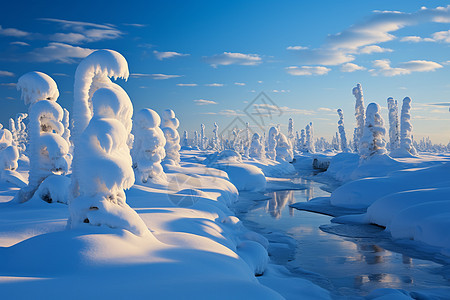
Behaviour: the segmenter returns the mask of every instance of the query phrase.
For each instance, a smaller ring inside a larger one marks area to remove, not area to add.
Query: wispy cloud
[[[28,43],[20,41],[17,41],[9,43],[12,45],[25,46],[30,46]]]
[[[366,70],[366,68],[353,63],[346,63],[342,65],[341,64],[340,70],[343,72],[352,72],[360,70]]]
[[[432,36],[435,41],[443,42],[448,43],[450,43],[450,30],[446,30],[448,31],[442,31],[434,33]]]
[[[63,29],[70,32],[64,33],[54,33],[47,38],[52,41],[60,42],[65,43],[77,44],[100,41],[105,40],[117,39],[124,34],[114,26],[109,24],[99,24],[87,22],[73,21],[64,20],[60,19],[48,18],[41,18],[38,20],[52,22],[61,25]]]
[[[431,38],[424,38],[417,36],[406,36],[402,38],[399,40],[402,42],[418,43],[419,42],[435,42],[435,40]]]
[[[255,116],[266,117],[270,117],[282,114],[284,113],[289,114],[311,115],[315,113],[314,111],[292,108],[285,106],[280,107],[275,105],[263,103],[263,104],[254,103],[252,107],[252,111],[251,114]]]
[[[209,64],[214,67],[221,65],[230,65],[235,64],[240,65],[253,66],[262,63],[262,58],[257,54],[245,54],[239,53],[226,52],[208,57],[204,57],[205,62]]]
[[[234,85],[243,86],[245,86],[247,84],[239,82],[235,82]]]
[[[395,76],[409,74],[413,72],[423,72],[436,71],[434,70],[444,67],[437,63],[432,61],[420,60],[414,60],[406,62],[401,63],[396,67],[391,67],[391,62],[387,59],[382,60],[377,60],[373,61],[374,69],[369,70],[370,73],[375,76],[377,75],[388,76]]]
[[[16,75],[13,73],[8,71],[4,71],[0,70],[0,77],[13,77]]]
[[[161,52],[154,50],[153,52],[156,57],[158,60],[162,60],[170,58],[177,57],[189,56],[189,54],[185,54],[176,52],[168,51],[170,52]]]
[[[204,86],[213,87],[223,87],[224,85],[225,84],[217,83],[213,83],[209,84],[204,84]]]
[[[185,87],[195,87],[199,85],[195,83],[179,83],[175,85],[178,85],[176,86]]]
[[[377,45],[369,45],[371,46],[366,46],[362,47],[359,51],[360,54],[367,54],[378,53],[393,52],[393,50],[388,48],[383,48]]]
[[[196,105],[204,105],[219,104],[216,102],[211,100],[201,99],[196,99],[198,100],[193,100]]]
[[[16,87],[16,83],[0,83],[0,86],[6,86],[4,87],[14,88]]]
[[[308,49],[308,47],[300,46],[289,46],[285,49],[288,50],[304,50]]]
[[[49,62],[53,61],[65,63],[73,63],[77,62],[77,59],[83,58],[91,54],[94,50],[66,44],[53,42],[47,46],[42,48],[37,48],[28,53],[28,59],[32,61],[41,62]]]
[[[20,37],[25,37],[30,35],[30,33],[14,28],[3,28],[0,24],[0,34],[1,36]]]
[[[142,28],[148,26],[147,24],[130,23],[129,23],[123,23],[123,25],[133,27]]]
[[[227,110],[222,110],[218,112],[208,112],[202,113],[200,114],[213,115],[220,115],[229,117],[238,116],[244,116],[246,115],[242,112],[238,110],[225,109]]]
[[[328,73],[331,69],[328,68],[323,66],[300,66],[302,67],[295,66],[291,66],[284,69],[291,75],[298,76],[303,76],[320,75],[324,75]]]
[[[182,75],[176,75],[158,74],[152,74],[136,73],[132,73],[131,75],[130,73],[130,77],[135,78],[149,78],[157,80],[165,80],[169,79],[182,77]]]

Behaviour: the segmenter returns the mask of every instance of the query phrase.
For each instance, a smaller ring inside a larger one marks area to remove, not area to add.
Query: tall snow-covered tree
[[[217,123],[218,122],[214,122],[213,136],[212,141],[212,146],[214,151],[220,151],[220,142],[218,134],[219,134],[219,127]]]
[[[298,147],[299,151],[304,152],[306,151],[306,136],[305,129],[301,129],[300,138],[298,142]]]
[[[179,151],[181,147],[180,146],[180,138],[177,130],[179,126],[179,121],[176,117],[174,111],[170,109],[166,109],[162,114],[162,120],[161,127],[165,137],[166,141],[165,148],[166,156],[163,162],[165,164],[175,165],[179,165],[180,159],[180,155]]]
[[[395,100],[391,97],[390,96],[387,100],[389,115],[388,114],[389,124],[389,149],[392,151],[399,148],[400,140],[399,128],[400,128],[399,120],[398,115],[398,107],[397,100]]]
[[[70,126],[69,117],[69,112],[68,110],[64,108],[63,111],[64,112],[63,116],[62,123],[64,127],[64,131],[62,135],[62,136],[66,141],[68,144],[69,146],[70,144],[70,133],[69,124]]]
[[[17,84],[17,89],[22,91],[22,98],[29,107],[29,136],[28,153],[30,161],[29,181],[28,186],[22,188],[16,196],[16,200],[20,202],[28,201],[32,196],[44,179],[53,174],[64,174],[68,172],[70,160],[68,156],[69,146],[62,136],[64,129],[62,122],[63,114],[63,109],[55,102],[59,96],[59,92],[53,79],[49,76],[40,72],[29,72],[20,77]]]
[[[119,78],[128,79],[129,73],[128,64],[124,57],[118,52],[111,50],[97,50],[82,60],[76,69],[74,87],[74,99],[72,115],[73,125],[71,135],[74,148],[72,167],[71,197],[77,197],[79,193],[78,174],[78,157],[81,157],[77,153],[79,149],[78,145],[80,137],[89,123],[93,115],[92,97],[96,90],[103,87],[117,90],[119,94],[123,91],[121,87],[111,81],[110,78]],[[126,124],[126,128],[131,131],[132,124],[130,119],[128,124]]]
[[[207,146],[206,142],[207,138],[205,134],[205,125],[203,124],[201,124],[200,137],[200,148],[201,150],[205,150],[206,148],[206,144]]]
[[[411,123],[411,117],[410,113],[411,109],[411,100],[409,97],[405,97],[403,100],[402,110],[401,111],[400,144],[400,149],[404,150],[413,155],[417,155],[417,152],[413,145],[412,134],[413,127]]]
[[[161,121],[160,116],[153,110],[146,108],[137,112],[134,118],[132,134],[134,135],[134,143],[131,152],[133,163],[133,167],[135,171],[136,180],[145,184],[149,179],[155,182],[162,182],[166,181],[166,177],[160,162],[165,158],[165,148],[164,148],[166,141],[163,132],[160,127]]]
[[[276,157],[277,137],[279,133],[277,127],[272,127],[269,129],[268,140],[268,148],[266,154],[269,159],[275,160],[277,158]]]
[[[199,136],[198,131],[194,131],[193,146],[193,147],[197,147],[198,149],[199,145]]]
[[[288,133],[287,137],[291,144],[292,145],[294,145],[295,140],[294,131],[294,123],[292,118],[289,118],[288,129]]]
[[[360,140],[359,148],[359,153],[362,161],[370,158],[376,155],[383,155],[387,153],[386,149],[385,134],[384,121],[380,113],[380,106],[376,103],[370,103],[367,108],[366,113],[365,125],[362,138]]]
[[[339,141],[340,139],[340,147],[343,152],[349,152],[345,130],[344,125],[344,117],[342,109],[338,109],[337,112],[339,116],[338,127],[339,134],[340,136]]]
[[[188,137],[188,132],[186,131],[184,131],[183,134],[181,141],[181,146],[183,147],[187,147],[189,146]]]
[[[353,138],[354,148],[355,151],[358,151],[358,147],[360,143],[360,139],[362,138],[364,126],[365,126],[364,121],[365,114],[364,111],[364,100],[362,87],[360,83],[358,83],[356,87],[352,90],[353,95],[354,95],[356,100],[355,104],[355,108],[356,126],[355,126]]]

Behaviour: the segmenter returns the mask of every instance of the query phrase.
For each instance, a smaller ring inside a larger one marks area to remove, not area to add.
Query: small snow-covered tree
[[[294,145],[295,140],[294,131],[294,123],[292,118],[289,118],[288,129],[288,133],[287,137],[291,144],[292,145]]]
[[[276,157],[277,137],[279,133],[277,127],[272,127],[269,129],[268,140],[268,145],[266,154],[269,159],[275,160],[277,158]]]
[[[413,127],[411,123],[411,117],[410,113],[411,109],[411,100],[408,96],[403,99],[402,111],[401,109],[400,142],[400,149],[406,151],[412,155],[417,155],[417,152],[413,145],[412,132]]]
[[[133,160],[133,167],[135,171],[136,180],[145,184],[150,179],[156,182],[162,182],[166,181],[166,177],[160,162],[165,158],[165,148],[164,148],[166,141],[163,132],[160,127],[161,121],[160,116],[155,111],[146,108],[141,110],[135,115],[133,125],[134,143],[131,152]]]
[[[189,132],[185,131],[184,130],[182,138],[180,143],[182,147],[187,147],[189,146],[188,137],[188,133]]]
[[[302,152],[305,152],[306,150],[306,136],[305,129],[301,129],[300,137],[298,141],[298,150]]]
[[[78,153],[77,151],[79,165],[78,169],[79,195],[69,202],[70,217],[68,225],[72,228],[88,224],[99,226],[103,225],[108,227],[125,229],[139,236],[150,234],[146,226],[135,211],[128,206],[124,190],[129,188],[133,185],[135,180],[128,142],[131,129],[130,127],[133,108],[130,100],[124,89],[112,88],[99,88],[91,98],[92,106],[92,117],[83,133],[79,136]]]
[[[64,108],[63,111],[64,112],[63,115],[62,123],[64,127],[64,131],[62,135],[62,136],[66,141],[68,144],[69,146],[70,144],[70,137],[69,120],[69,112],[68,110]]]
[[[70,159],[68,155],[69,150],[69,146],[62,136],[64,129],[62,122],[63,114],[62,108],[56,103],[59,93],[56,84],[52,78],[45,74],[40,72],[29,72],[19,78],[17,87],[22,93],[22,98],[27,106],[29,104],[29,136],[28,153],[30,161],[29,181],[28,186],[22,188],[16,196],[16,200],[20,202],[28,201],[32,196],[44,179],[53,174],[63,174],[67,173],[69,169]]]
[[[397,100],[395,100],[391,97],[390,96],[387,100],[389,115],[388,114],[389,120],[389,143],[390,147],[389,147],[391,151],[399,148],[400,139],[399,128],[398,107]]]
[[[359,148],[359,153],[362,160],[368,159],[376,155],[383,155],[387,153],[386,149],[385,134],[384,121],[380,113],[380,106],[376,103],[370,103],[367,108],[366,113],[365,126],[363,132],[363,136],[360,140]]]
[[[358,151],[358,147],[360,143],[360,140],[363,134],[364,124],[364,119],[365,115],[364,110],[364,100],[362,87],[360,83],[359,82],[355,88],[353,88],[352,92],[356,99],[355,108],[356,126],[354,130],[354,134],[353,138],[354,148],[355,151]]]
[[[201,124],[200,137],[200,148],[201,150],[205,150],[207,144],[206,142],[207,138],[205,134],[205,125],[203,124]]]
[[[198,149],[199,145],[199,136],[198,131],[194,131],[193,146],[193,147],[197,147]]]
[[[338,109],[337,112],[339,116],[338,127],[338,129],[340,137],[340,147],[343,152],[349,152],[345,130],[344,125],[344,117],[342,109]]]
[[[337,151],[340,151],[341,150],[339,136],[337,132],[336,132],[334,137],[333,135],[331,143],[333,149]]]
[[[220,143],[218,133],[219,135],[219,128],[217,123],[215,121],[214,123],[213,135],[212,142],[212,147],[214,151],[220,151]]]
[[[170,109],[166,109],[162,114],[162,118],[161,127],[165,137],[166,142],[165,146],[166,156],[164,160],[164,164],[179,165],[180,159],[180,155],[179,150],[181,149],[180,144],[180,138],[177,129],[179,126],[179,120],[175,116],[175,112]]]
[[[28,114],[24,113],[18,113],[14,122],[14,126],[10,123],[10,128],[14,127],[15,131],[16,132],[12,135],[18,148],[20,154],[24,153],[26,149],[26,146],[28,142],[28,137],[27,128],[24,122],[24,121],[28,116]]]
[[[280,132],[277,137],[276,152],[276,160],[282,162],[292,162],[293,160],[293,153],[292,146],[290,142],[286,136],[282,133]]]
[[[314,153],[315,151],[314,137],[313,130],[313,125],[311,121],[306,127],[305,130],[306,137],[305,141],[306,147],[306,151],[311,152],[309,153]]]
[[[13,135],[9,129],[3,128],[3,124],[0,124],[0,171],[7,170],[16,170],[18,166],[18,162],[19,154],[18,150],[14,143]]]
[[[252,137],[252,138],[249,150],[249,156],[254,158],[261,159],[265,158],[265,151],[264,146],[261,140],[262,138],[258,133],[254,133]]]

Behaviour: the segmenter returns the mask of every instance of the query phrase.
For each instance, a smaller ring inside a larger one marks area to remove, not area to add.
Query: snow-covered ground
[[[294,277],[283,267],[270,263],[267,253],[268,241],[260,235],[245,228],[228,207],[237,199],[238,193],[235,185],[251,189],[267,179],[255,165],[264,165],[269,170],[267,165],[253,159],[249,165],[234,160],[230,176],[220,169],[231,170],[223,161],[218,169],[206,167],[200,154],[193,151],[182,151],[182,161],[180,166],[172,166],[167,171],[167,184],[153,183],[137,184],[127,191],[127,202],[139,215],[151,231],[151,235],[137,236],[125,230],[87,224],[71,229],[67,229],[68,205],[60,203],[49,203],[35,199],[22,204],[10,202],[19,189],[13,184],[5,181],[1,182],[0,225],[0,290],[4,299],[34,299],[125,298],[143,298],[176,299],[180,298],[211,299],[272,299],[299,296],[305,299],[329,299],[329,292],[306,280]],[[28,166],[26,161],[20,160],[19,172],[26,179]],[[271,162],[273,176],[282,169],[279,163]]]

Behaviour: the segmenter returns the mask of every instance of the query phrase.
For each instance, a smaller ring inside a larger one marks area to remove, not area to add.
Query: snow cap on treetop
[[[153,110],[146,108],[144,108],[137,113],[134,118],[134,123],[140,127],[145,128],[154,128],[159,127],[161,123],[161,119],[159,115]]]
[[[56,84],[54,80],[49,76],[41,72],[34,71],[25,74],[20,77],[17,84],[17,90],[21,90],[21,97],[24,101],[25,105],[30,105],[40,100],[49,100],[56,101],[59,96],[59,92]]]
[[[128,64],[125,58],[119,53],[113,50],[104,49],[98,50],[92,53],[81,61],[76,71],[76,78],[80,74],[85,74],[89,70],[95,74],[101,74],[108,77],[116,79],[121,78],[127,80],[129,76]]]

